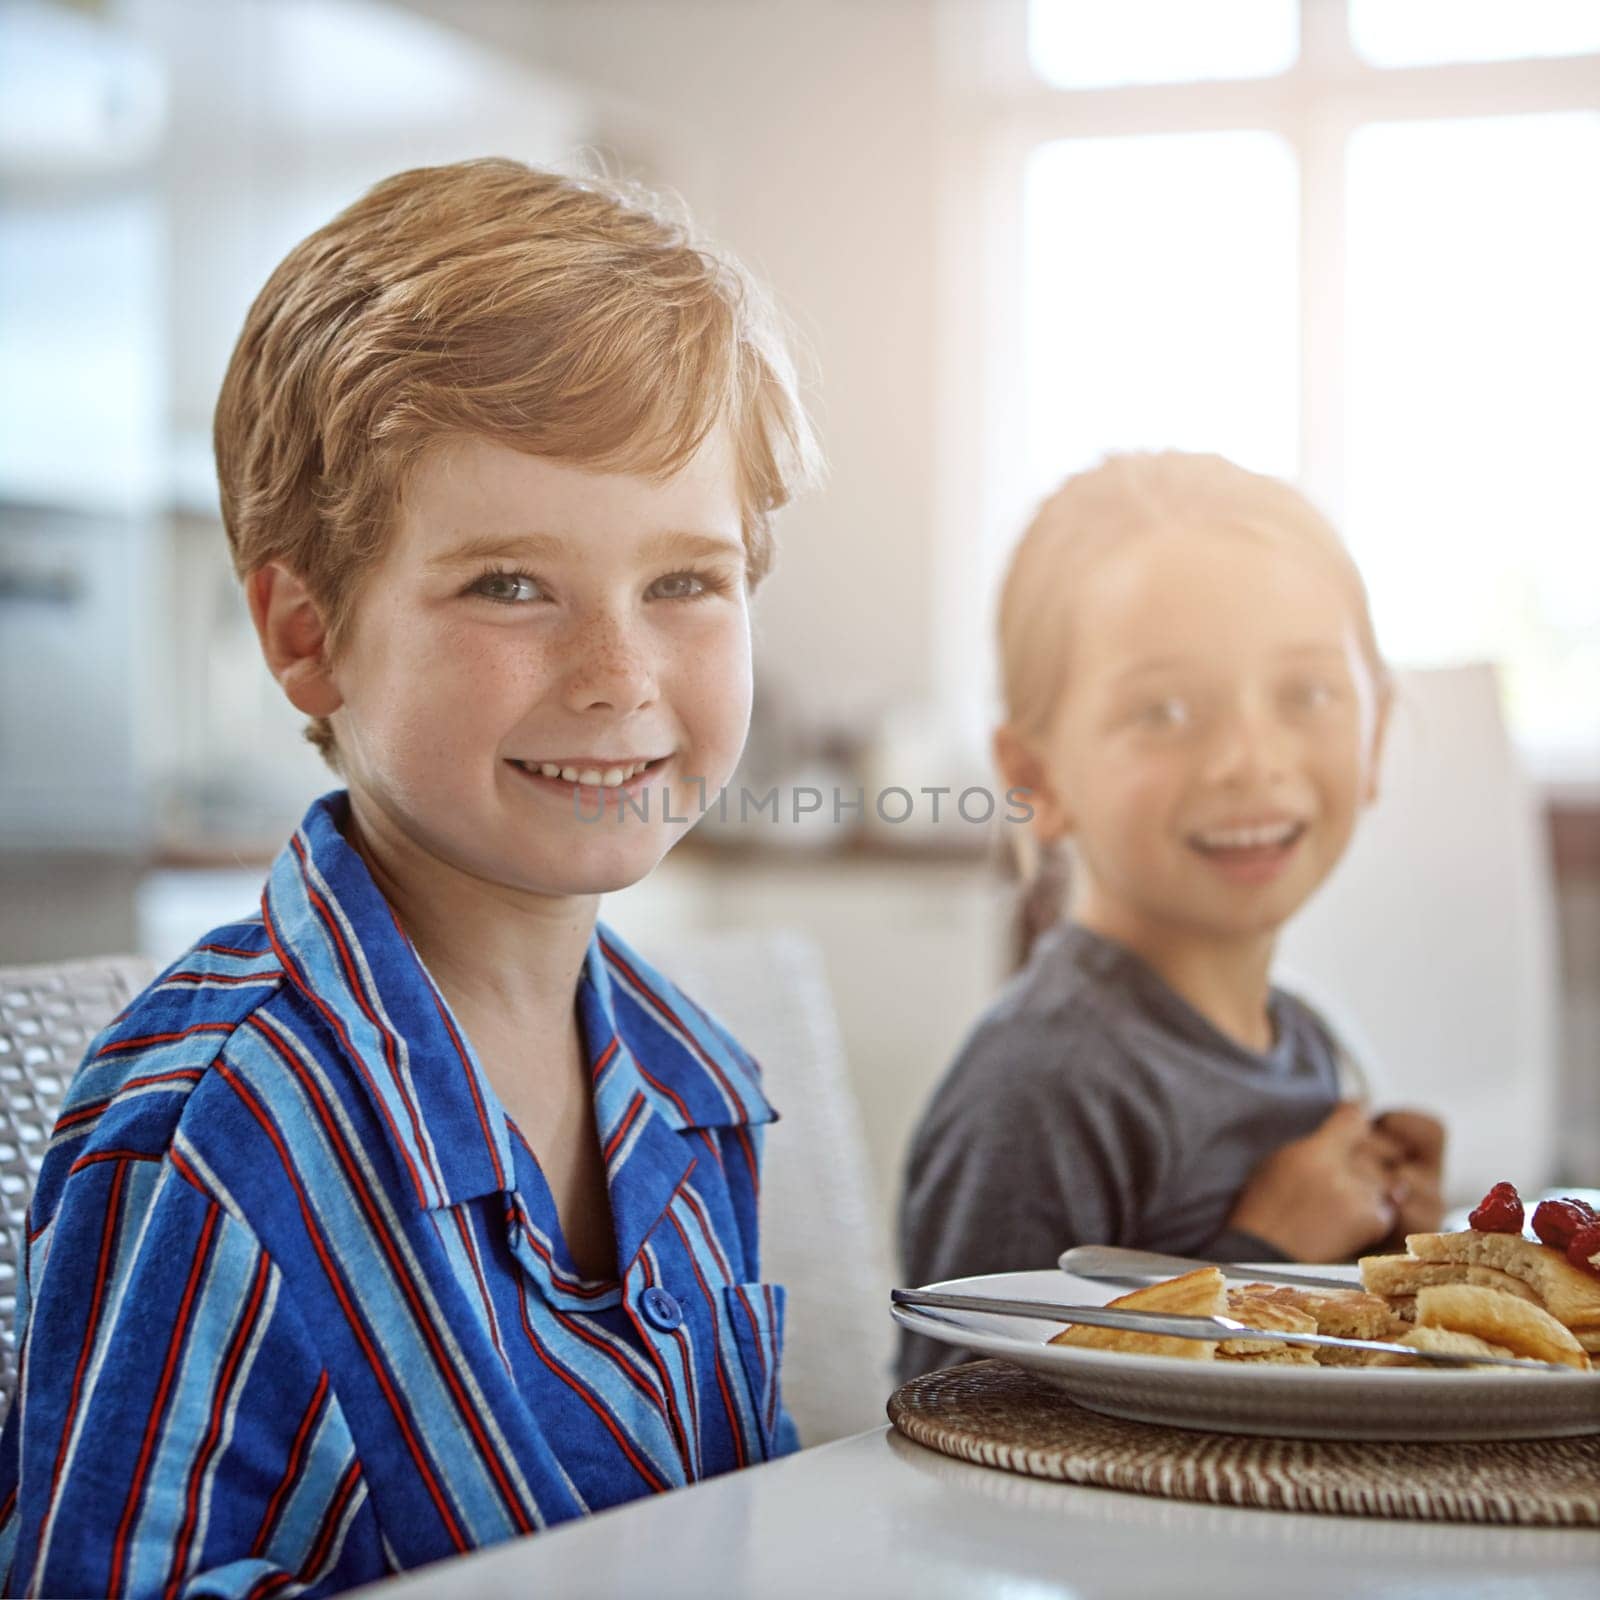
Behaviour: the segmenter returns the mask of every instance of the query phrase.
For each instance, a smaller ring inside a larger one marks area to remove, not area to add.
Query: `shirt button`
[[[653,1286],[646,1289],[641,1298],[641,1307],[646,1320],[657,1329],[664,1332],[677,1328],[683,1322],[683,1310],[676,1298],[664,1289]]]

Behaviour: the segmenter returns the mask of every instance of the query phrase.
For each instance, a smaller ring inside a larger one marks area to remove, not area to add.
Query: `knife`
[[[1208,1266],[1215,1266],[1229,1279],[1348,1291],[1361,1289],[1359,1282],[1326,1276],[1240,1266],[1233,1263],[1217,1263],[1131,1249],[1097,1245],[1082,1245],[1063,1252],[1058,1259],[1059,1269],[1082,1278],[1137,1285],[1149,1279],[1177,1276]]]
[[[1093,1305],[1075,1305],[952,1294],[932,1290],[892,1288],[891,1303],[913,1309],[939,1309],[1039,1319],[1059,1324],[1072,1323],[1192,1340],[1257,1339],[1271,1342],[1391,1353],[1449,1366],[1500,1366],[1540,1371],[1577,1372],[1577,1368],[1530,1359],[1484,1355],[1467,1355],[1414,1348],[1408,1345],[1323,1335],[1258,1329],[1227,1316],[1175,1315]]]

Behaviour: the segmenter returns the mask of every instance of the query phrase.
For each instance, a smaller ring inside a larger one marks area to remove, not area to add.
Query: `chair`
[[[783,1376],[785,1400],[807,1447],[880,1425],[891,1383],[894,1331],[887,1307],[891,1277],[890,1254],[873,1188],[864,1126],[849,1080],[843,1046],[818,948],[801,933],[783,931],[708,933],[635,940],[642,954],[727,1026],[763,1066],[765,1087],[781,1118],[767,1137],[762,1192],[762,1275],[789,1288]]]
[[[1406,1101],[1437,1112],[1448,1124],[1447,1201],[1475,1201],[1495,1180],[1514,1180],[1526,1195],[1555,1179],[1555,1131],[1560,1079],[1555,911],[1548,850],[1534,793],[1518,765],[1503,722],[1493,668],[1476,665],[1401,673],[1379,800],[1361,824],[1345,862],[1285,932],[1279,977],[1322,1009],[1364,1066],[1378,1104]]]
[[[136,956],[111,956],[74,962],[0,968],[0,1414],[8,1406],[16,1378],[14,1318],[28,1203],[65,1089],[90,1039],[145,986],[153,972],[149,964]]]

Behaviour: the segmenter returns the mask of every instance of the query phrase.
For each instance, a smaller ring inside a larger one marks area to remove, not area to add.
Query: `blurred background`
[[[248,303],[286,249],[378,178],[403,167],[489,153],[637,178],[679,193],[702,224],[770,282],[792,322],[831,477],[782,521],[778,567],[757,601],[760,702],[743,776],[754,784],[981,785],[995,700],[990,636],[995,579],[1034,502],[1063,475],[1116,445],[1209,448],[1298,481],[1343,528],[1371,584],[1382,643],[1405,676],[1387,794],[1353,854],[1285,947],[1285,970],[1356,1039],[1383,1092],[1442,1107],[1457,1135],[1451,1197],[1472,1199],[1492,1180],[1595,1182],[1600,1113],[1600,13],[1596,0],[169,0],[3,0],[0,49],[0,965],[133,950],[159,963],[256,898],[265,866],[311,796],[333,786],[259,662],[218,522],[209,428],[216,389]],[[1013,894],[997,829],[964,822],[946,803],[941,821],[887,826],[872,816],[704,829],[604,913],[670,970],[679,940],[799,935],[816,960],[815,1004],[831,1006],[878,1214],[886,1215],[918,1108],[1011,963]]]

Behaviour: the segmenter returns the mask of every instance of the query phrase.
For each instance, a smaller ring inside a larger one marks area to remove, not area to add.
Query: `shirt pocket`
[[[761,1459],[768,1459],[774,1452],[782,1409],[780,1374],[786,1310],[786,1288],[769,1282],[728,1285],[723,1290],[726,1311],[737,1343],[754,1424],[754,1437],[750,1442],[758,1446]]]

